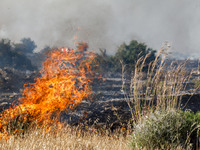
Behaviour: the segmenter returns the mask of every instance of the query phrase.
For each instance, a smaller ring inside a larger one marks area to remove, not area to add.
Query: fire
[[[28,83],[24,85],[24,90],[21,98],[19,99],[20,105],[14,107],[4,111],[0,116],[0,132],[4,135],[8,135],[12,133],[18,132],[19,128],[15,127],[9,128],[13,122],[17,125],[22,124],[21,130],[26,129],[26,124],[34,126],[35,125],[47,126],[56,121],[56,120],[61,112],[66,110],[71,109],[83,100],[91,95],[92,91],[90,84],[92,80],[97,74],[92,70],[93,62],[95,57],[94,53],[86,51],[87,44],[83,42],[78,44],[77,49],[68,49],[66,48],[56,49],[50,52],[45,62],[42,63],[43,67],[40,72],[41,77],[35,79],[35,83]]]

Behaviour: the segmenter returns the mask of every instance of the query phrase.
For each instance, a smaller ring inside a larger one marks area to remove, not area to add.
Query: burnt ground
[[[115,128],[121,126],[126,126],[128,122],[129,123],[132,116],[131,117],[130,109],[125,99],[124,100],[124,95],[121,91],[122,84],[121,75],[119,74],[112,74],[109,76],[107,76],[106,81],[100,84],[98,84],[99,86],[94,88],[95,95],[93,101],[84,101],[78,106],[73,110],[65,113],[62,116],[61,121],[65,121],[70,124],[78,124],[82,122],[86,123],[87,125],[102,126],[102,125],[106,127],[113,128]],[[192,94],[188,92],[184,91],[181,96],[182,98],[181,104],[181,108],[184,110],[190,110],[194,112],[200,111],[200,91],[199,94]],[[192,85],[188,84],[188,88],[187,89],[191,88]],[[129,85],[129,81],[127,81],[127,86]]]
[[[94,94],[92,100],[85,100],[79,105],[75,109],[67,111],[62,113],[60,118],[61,122],[66,122],[72,125],[77,125],[83,123],[87,125],[93,125],[97,127],[100,126],[105,126],[103,127],[114,129],[120,126],[126,126],[129,121],[131,117],[130,110],[127,104],[121,91],[121,87],[122,83],[120,74],[111,74],[106,77],[106,82],[99,82],[94,85]],[[5,91],[1,90],[0,99],[0,111],[1,111],[10,107],[14,101],[18,99],[21,95],[20,90],[11,90]],[[200,94],[194,94],[194,95],[183,93],[182,102],[181,107],[182,105],[183,110],[189,109],[194,112],[200,111]],[[33,78],[28,79],[31,81]]]

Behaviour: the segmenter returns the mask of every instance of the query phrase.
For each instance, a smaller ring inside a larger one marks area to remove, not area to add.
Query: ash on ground
[[[130,108],[129,108],[127,103],[121,90],[122,86],[122,77],[120,73],[108,73],[105,77],[105,82],[97,82],[93,84],[93,88],[94,92],[93,96],[91,100],[85,100],[80,103],[75,109],[64,112],[61,113],[60,121],[73,125],[79,125],[80,123],[89,126],[110,128],[111,129],[115,129],[119,127],[126,127],[129,122],[130,122],[131,118]],[[9,108],[12,104],[14,102],[20,97],[23,90],[23,84],[27,82],[34,82],[34,77],[38,76],[38,72],[22,71],[17,70],[9,68],[0,69],[0,86],[1,90],[0,101],[0,111]],[[189,83],[186,91],[182,93],[182,102],[181,107],[182,105],[183,110],[189,109],[195,112],[200,110],[200,96],[199,91],[191,96],[191,88],[193,85],[193,83]],[[199,74],[193,77],[198,80]],[[131,82],[127,80],[127,86]]]

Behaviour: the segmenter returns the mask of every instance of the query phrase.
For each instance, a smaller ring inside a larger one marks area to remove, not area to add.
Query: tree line
[[[19,42],[21,43],[14,43],[12,42],[8,39],[1,39],[0,42],[0,67],[12,67],[16,69],[25,70],[32,70],[36,69],[32,64],[30,59],[26,56],[29,56],[27,55],[33,53],[34,49],[37,47],[34,41],[33,41],[29,38],[24,38]]]
[[[139,58],[146,55],[146,54],[150,53],[150,55],[147,59],[146,62],[147,64],[151,61],[155,59],[155,55],[156,51],[151,48],[148,48],[146,44],[144,43],[140,43],[136,40],[132,40],[129,44],[124,43],[119,46],[115,54],[113,55],[107,55],[106,50],[104,49],[100,49],[100,53],[97,54],[97,56],[96,60],[99,62],[100,66],[100,70],[104,72],[110,71],[113,72],[120,72],[121,70],[121,63],[126,64],[126,67],[129,72],[134,69],[135,64],[138,59]],[[16,69],[25,70],[33,70],[37,69],[32,63],[29,56],[32,55],[32,56],[44,58],[44,53],[51,51],[51,47],[47,46],[38,53],[34,53],[34,51],[37,46],[34,41],[29,38],[22,38],[19,43],[14,43],[12,42],[8,39],[1,39],[0,42],[0,67],[12,67]]]

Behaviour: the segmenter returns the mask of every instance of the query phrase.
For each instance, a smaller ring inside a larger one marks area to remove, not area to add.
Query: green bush
[[[148,64],[154,60],[156,56],[155,55],[156,51],[150,48],[149,49],[145,43],[139,43],[139,42],[135,40],[131,40],[129,44],[124,43],[120,45],[114,57],[116,59],[116,63],[119,64],[115,66],[116,70],[121,71],[121,66],[120,61],[122,61],[124,65],[125,63],[126,65],[127,71],[130,72],[133,70],[134,70],[136,64],[139,58],[143,56],[145,57],[148,54],[150,54],[148,58],[146,59],[145,64],[144,71],[148,69]]]
[[[200,89],[200,80],[199,79],[195,79],[197,80],[194,80],[194,88],[196,89]]]
[[[185,111],[184,114],[185,118],[188,123],[193,123],[200,124],[200,111],[195,113],[190,111]]]
[[[144,56],[145,57],[148,53],[149,55],[148,59],[147,57],[145,62],[145,66],[143,69],[144,71],[148,69],[148,65],[151,61],[155,60],[155,55],[156,51],[152,49],[147,47],[147,45],[143,43],[139,43],[139,42],[135,40],[131,40],[129,44],[124,43],[119,46],[116,53],[112,56],[107,55],[105,48],[104,50],[100,49],[100,54],[98,54],[96,60],[100,63],[101,67],[100,66],[101,71],[106,72],[109,70],[109,71],[114,72],[121,72],[122,68],[122,63],[126,65],[126,71],[130,73],[134,68],[136,64],[136,63],[140,57]]]
[[[189,128],[193,131],[190,133],[190,140],[189,142],[194,144],[192,145],[197,145],[198,147],[198,143],[197,143],[199,139],[199,132],[200,128],[199,130],[200,120],[200,112],[196,112],[196,113],[189,111],[185,111],[184,114],[185,119],[188,125],[189,126],[192,128]]]
[[[144,148],[149,149],[174,149],[178,147],[186,148],[186,146],[190,145],[190,140],[189,142],[188,138],[192,130],[192,125],[195,121],[194,117],[190,112],[184,113],[180,111],[174,110],[176,109],[170,109],[172,110],[164,111],[157,111],[153,113],[152,113],[147,117],[142,118],[142,119],[135,127],[135,128],[131,145],[133,149],[140,149]]]

